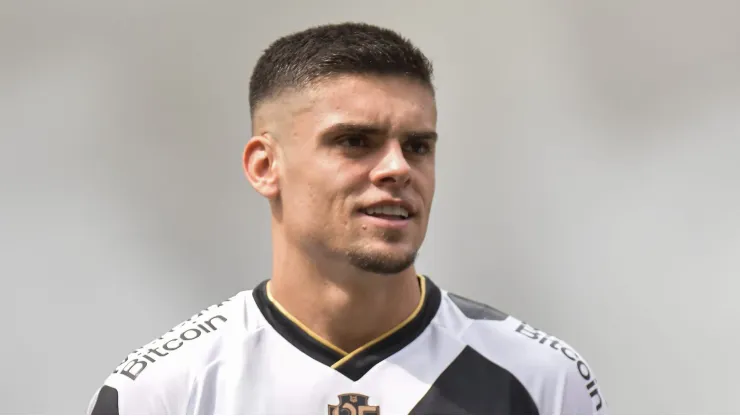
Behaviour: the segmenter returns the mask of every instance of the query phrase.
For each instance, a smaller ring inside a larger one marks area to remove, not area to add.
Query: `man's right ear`
[[[256,191],[265,197],[271,200],[277,197],[279,192],[279,182],[275,154],[274,143],[267,137],[263,135],[259,135],[251,138],[244,148],[243,159],[243,167],[247,178]]]

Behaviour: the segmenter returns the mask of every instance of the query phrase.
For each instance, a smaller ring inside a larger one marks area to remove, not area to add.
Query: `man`
[[[250,96],[253,136],[244,149],[244,171],[252,186],[269,201],[272,219],[273,273],[270,280],[205,310],[126,358],[93,397],[89,410],[91,414],[255,414],[466,414],[604,413],[605,402],[591,368],[576,351],[562,341],[487,306],[444,291],[414,269],[414,261],[426,232],[435,187],[436,111],[431,64],[417,48],[394,32],[365,24],[339,24],[316,27],[278,39],[261,55],[250,81]]]

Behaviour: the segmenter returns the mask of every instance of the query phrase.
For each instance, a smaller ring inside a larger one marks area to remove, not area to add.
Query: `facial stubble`
[[[353,247],[346,251],[347,256],[350,262],[354,267],[367,272],[386,275],[399,273],[407,269],[413,265],[416,259],[418,252],[417,250],[407,253],[395,253],[379,252],[371,249],[370,247],[365,246],[363,247]],[[373,233],[373,237],[381,239],[389,243],[398,242],[403,238],[403,231],[397,230],[380,230]]]

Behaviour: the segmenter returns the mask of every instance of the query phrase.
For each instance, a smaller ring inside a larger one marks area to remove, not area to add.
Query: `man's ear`
[[[256,191],[270,200],[275,199],[279,193],[279,181],[274,142],[269,136],[262,135],[252,137],[245,147],[243,155],[243,167],[247,178]]]

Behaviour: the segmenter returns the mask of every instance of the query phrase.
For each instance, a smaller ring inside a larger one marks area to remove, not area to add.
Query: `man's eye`
[[[429,153],[431,150],[431,146],[425,141],[408,141],[405,145],[406,150],[416,154],[423,155]]]
[[[360,147],[364,147],[368,146],[368,141],[366,137],[357,135],[353,135],[351,136],[346,136],[342,138],[339,142],[342,146],[347,147],[353,148]]]

